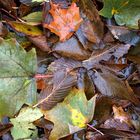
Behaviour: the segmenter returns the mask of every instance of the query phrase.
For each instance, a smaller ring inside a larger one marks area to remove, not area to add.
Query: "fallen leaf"
[[[52,49],[53,51],[62,56],[76,60],[84,60],[88,58],[89,58],[89,57],[91,53],[87,50],[85,50],[75,37],[71,37],[70,39],[64,42],[59,42],[54,45]]]
[[[140,41],[140,36],[139,36],[137,31],[131,30],[129,28],[118,26],[107,26],[111,32],[113,34],[114,38],[118,39],[120,42],[124,42],[124,43],[136,46]]]
[[[36,105],[44,103],[43,104],[47,110],[52,108],[53,107],[59,102],[63,100],[68,94],[69,92],[76,83],[77,79],[76,80],[76,75],[71,73],[66,73],[62,71],[57,71],[59,72],[54,73],[53,82],[53,84],[48,87],[43,90],[42,91],[41,95],[41,99],[38,103],[38,104]],[[45,94],[45,98],[44,96]],[[42,97],[43,95],[43,99]]]
[[[0,124],[0,136],[2,136],[8,132],[8,131],[14,126],[10,123],[6,124]]]
[[[89,123],[91,120],[93,116],[94,112],[96,96],[94,96],[91,100],[87,101],[85,94],[82,90],[75,89],[74,88],[64,100],[62,103],[58,103],[54,108],[50,110],[45,112],[45,118],[53,122],[54,123],[54,127],[51,133],[50,138],[51,140],[55,140],[70,134],[70,128],[75,127],[76,127],[75,131],[79,130],[77,128],[78,126],[80,131],[81,128],[85,128],[87,123]],[[69,127],[70,125],[71,127]]]
[[[92,79],[95,85],[100,93],[106,96],[113,97],[119,99],[121,99],[128,100],[137,105],[139,105],[140,101],[138,99],[135,95],[133,91],[129,85],[123,81],[121,80],[116,76],[111,73],[111,72],[104,69],[101,69],[101,72],[99,72],[95,70],[94,72],[91,70],[89,71]]]
[[[43,34],[43,33],[37,26],[33,26],[26,23],[19,22],[15,21],[11,21],[7,23],[11,26],[11,27],[17,31],[26,34],[24,35],[33,36],[42,36]]]
[[[2,22],[0,22],[0,37],[5,37],[8,33],[8,31],[4,26]]]
[[[81,28],[85,36],[88,40],[97,44],[100,42],[103,36],[104,32],[104,25],[99,15],[99,13],[94,4],[92,0],[80,0],[79,3],[81,9],[80,9],[83,16],[84,21],[83,22],[81,25]]]
[[[21,18],[24,20],[29,24],[32,25],[37,25],[41,24],[42,20],[42,12],[40,11],[36,12],[34,12],[27,15]]]
[[[36,54],[35,49],[33,49],[27,53],[14,39],[6,40],[1,39],[3,40],[0,40],[0,67],[1,65],[0,74],[0,118],[3,116],[13,116],[20,109],[23,104],[33,105],[36,101],[36,86],[35,79],[31,78],[36,72],[37,65],[36,58]]]
[[[20,2],[26,5],[30,5],[31,6],[36,4],[37,5],[41,3],[42,2],[47,1],[49,0],[20,0]]]
[[[112,47],[107,47],[101,50],[94,51],[92,55],[89,59],[83,61],[83,66],[88,69],[89,69],[93,68],[95,64],[97,64],[102,60],[108,61],[111,57],[112,56],[113,56],[118,59],[122,57],[123,55],[127,53],[130,48],[130,45],[129,44],[123,45],[125,44],[118,44]]]
[[[70,7],[67,9],[61,9],[58,5],[54,4],[51,1],[50,5],[51,3],[51,10],[49,11],[53,17],[54,21],[53,21],[49,24],[44,23],[44,27],[49,29],[54,33],[60,37],[60,41],[65,41],[65,40],[70,38],[73,35],[74,31],[78,30],[79,27],[82,21],[82,19],[80,17],[79,9],[76,5],[76,3],[72,3]]]
[[[10,120],[14,126],[11,130],[11,133],[14,139],[15,140],[21,139],[25,139],[35,135],[37,135],[37,130],[35,126],[34,127],[33,122],[43,116],[43,115],[40,110],[40,109],[37,108],[33,109],[29,107],[24,107],[24,109],[23,107],[19,113],[19,115],[15,118],[10,119]]]
[[[28,38],[34,45],[42,50],[42,51],[49,52],[51,51],[50,47],[47,41],[45,36],[43,35],[44,36],[40,35],[42,36],[36,36],[34,37],[28,36]]]
[[[118,119],[121,123],[124,122],[130,126],[132,126],[131,120],[129,114],[122,109],[124,108],[120,107],[122,106],[118,107],[115,105],[113,105],[112,110],[113,108],[114,118],[114,119]]]
[[[122,0],[124,1],[120,0],[104,0],[104,6],[102,10],[100,12],[101,15],[105,17],[110,18],[114,15],[114,17],[116,21],[119,25],[125,25],[132,28],[138,29],[138,21],[140,18],[140,13],[139,15],[140,9],[140,1],[138,0]]]

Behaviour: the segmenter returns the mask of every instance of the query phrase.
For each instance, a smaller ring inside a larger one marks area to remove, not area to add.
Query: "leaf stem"
[[[50,78],[54,75],[49,75],[41,74],[37,74],[33,77],[36,79],[37,79]]]

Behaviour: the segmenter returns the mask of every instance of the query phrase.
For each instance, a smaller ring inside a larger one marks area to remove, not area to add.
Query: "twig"
[[[87,126],[96,131],[102,135],[104,135],[102,132],[89,124],[87,124]]]

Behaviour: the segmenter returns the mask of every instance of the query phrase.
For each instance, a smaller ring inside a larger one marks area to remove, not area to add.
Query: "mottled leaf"
[[[91,100],[87,101],[86,97],[83,91],[81,90],[73,89],[69,94],[64,100],[62,103],[57,104],[57,106],[50,110],[45,112],[45,118],[53,122],[54,123],[54,127],[51,133],[50,138],[51,140],[55,140],[67,135],[70,134],[70,130],[73,134],[74,132],[71,131],[71,128],[73,128],[77,131],[81,129],[86,127],[86,124],[90,122],[93,116],[94,112],[96,96],[94,96]],[[79,128],[80,129],[75,129],[75,127]]]
[[[43,116],[43,115],[40,110],[41,109],[36,108],[34,109],[27,107],[24,108],[23,107],[19,113],[19,115],[15,118],[10,119],[10,120],[14,126],[11,130],[11,133],[14,139],[15,140],[29,138],[34,137],[32,136],[37,135],[37,130],[35,126],[34,126],[32,122],[33,122]]]
[[[51,3],[51,10],[49,12],[53,17],[53,21],[49,24],[44,23],[44,27],[49,29],[54,33],[60,37],[60,41],[65,41],[65,40],[70,38],[73,34],[75,30],[76,31],[79,28],[80,24],[82,21],[82,19],[80,17],[79,9],[76,5],[76,3],[72,3],[70,7],[67,9],[61,9],[58,5],[54,4],[51,1],[50,5]]]
[[[34,49],[33,49],[27,53],[25,51],[14,39],[9,39],[11,40],[0,40],[0,67],[1,65],[0,74],[0,117],[5,116],[12,116],[20,109],[23,104],[27,104],[31,105],[35,103],[36,101],[36,86],[35,79],[31,77],[35,74],[37,66],[36,57],[36,53]]]
[[[35,36],[39,36],[43,35],[43,33],[37,26],[33,26],[26,23],[19,22],[15,21],[11,21],[7,23],[11,26],[11,27],[17,31],[26,34],[24,35]]]

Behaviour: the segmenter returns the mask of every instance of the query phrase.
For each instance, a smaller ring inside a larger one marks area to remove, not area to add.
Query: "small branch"
[[[87,126],[96,131],[102,135],[105,135],[103,133],[94,127],[89,124],[87,124]]]

